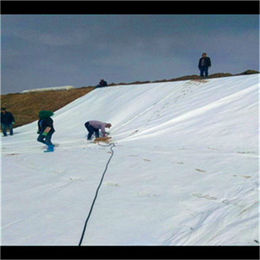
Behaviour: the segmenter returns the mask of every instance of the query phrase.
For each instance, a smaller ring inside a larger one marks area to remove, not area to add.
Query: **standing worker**
[[[2,106],[1,111],[1,128],[4,136],[7,136],[7,128],[9,128],[10,134],[12,137],[13,133],[13,124],[15,124],[15,120],[12,114],[12,113],[6,111],[6,108],[3,108]]]
[[[38,135],[37,141],[47,145],[47,150],[43,152],[53,152],[54,150],[54,146],[51,140],[53,133],[55,132],[53,124],[53,120],[51,118],[52,115],[54,115],[54,113],[50,111],[47,111],[43,110],[39,112],[38,131],[39,137]]]
[[[201,57],[199,61],[198,67],[200,71],[200,77],[202,78],[204,77],[204,73],[205,73],[205,77],[208,78],[208,69],[211,65],[211,61],[209,57],[208,58],[206,53],[203,53],[202,55],[202,59]]]

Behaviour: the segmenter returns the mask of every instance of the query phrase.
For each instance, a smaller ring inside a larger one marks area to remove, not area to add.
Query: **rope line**
[[[80,241],[78,246],[81,246],[82,242],[84,238],[85,233],[87,226],[89,220],[97,198],[99,190],[101,186],[106,172],[108,168],[110,162],[114,154],[113,146],[114,148],[115,146],[115,144],[113,143],[111,144],[110,145],[111,155],[108,161],[107,161],[105,169],[103,173],[99,184],[96,191],[95,196],[92,203],[90,210],[85,222],[83,230]],[[98,143],[100,146],[105,147],[103,146]]]

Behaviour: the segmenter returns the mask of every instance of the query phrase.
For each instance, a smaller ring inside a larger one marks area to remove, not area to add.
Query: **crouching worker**
[[[101,78],[99,83],[95,88],[95,89],[98,88],[100,88],[108,86],[107,82],[103,79],[102,80]]]
[[[53,121],[51,118],[52,115],[54,115],[54,113],[50,111],[47,111],[43,110],[39,112],[38,131],[39,137],[38,135],[37,141],[47,145],[47,150],[43,152],[53,152],[54,150],[54,146],[52,142],[51,141],[52,136],[55,131],[53,125]]]
[[[102,122],[98,121],[89,121],[85,123],[85,127],[86,127],[89,133],[88,132],[87,140],[91,140],[93,134],[95,133],[95,137],[98,138],[99,138],[99,131],[101,128],[102,136],[103,137],[107,137],[105,136],[109,133],[105,131],[105,128],[110,128],[112,125],[109,123]]]

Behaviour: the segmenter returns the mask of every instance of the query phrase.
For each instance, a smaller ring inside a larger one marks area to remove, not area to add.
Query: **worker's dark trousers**
[[[99,129],[97,129],[93,127],[88,123],[90,122],[86,122],[85,125],[85,126],[87,129],[89,133],[88,134],[87,140],[91,140],[91,138],[93,134],[94,132],[97,139],[99,136]]]

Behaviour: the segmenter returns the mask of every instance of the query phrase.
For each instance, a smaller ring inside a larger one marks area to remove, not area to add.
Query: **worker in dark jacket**
[[[44,152],[53,152],[54,150],[54,146],[52,142],[51,141],[52,136],[55,131],[53,124],[53,121],[51,117],[53,114],[53,112],[43,110],[39,112],[38,131],[39,137],[38,135],[37,141],[45,144],[48,146],[47,150]]]
[[[202,56],[202,58],[200,58],[198,66],[200,71],[200,77],[202,78],[204,77],[204,73],[205,73],[205,77],[208,78],[208,69],[211,65],[211,61],[209,57],[208,58],[206,53],[203,53]]]
[[[100,88],[108,86],[107,82],[103,79],[101,79],[99,83],[95,88]]]
[[[7,128],[9,128],[10,134],[11,135],[13,135],[13,124],[15,124],[15,120],[12,114],[12,113],[6,111],[6,110],[7,109],[2,107],[1,110],[1,128],[4,136],[7,136]]]

